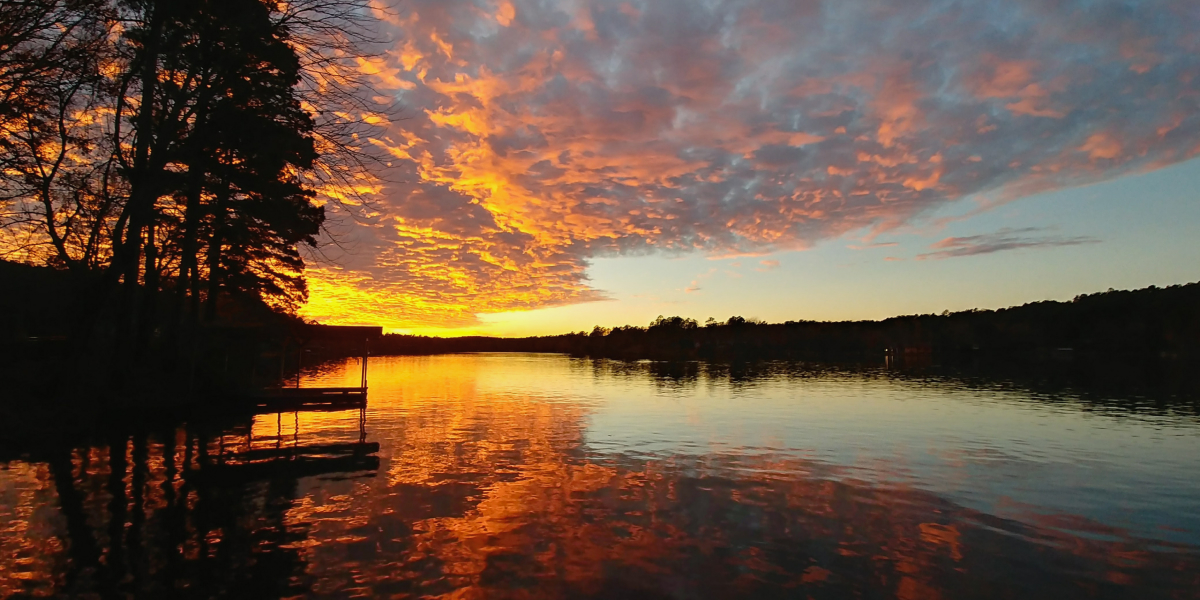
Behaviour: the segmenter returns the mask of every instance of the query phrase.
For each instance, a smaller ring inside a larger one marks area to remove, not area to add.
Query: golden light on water
[[[984,393],[847,374],[808,375],[789,384],[803,396],[774,397],[775,375],[744,379],[716,369],[655,375],[650,366],[533,355],[372,358],[370,400],[367,410],[270,414],[106,434],[107,441],[9,461],[0,474],[0,594],[107,589],[187,589],[206,596],[243,588],[265,595],[414,593],[441,598],[626,596],[651,588],[699,595],[743,596],[782,590],[845,592],[863,584],[906,600],[946,597],[987,580],[1008,587],[1033,579],[1052,587],[1086,580],[1129,590],[1151,585],[1185,586],[1197,563],[1188,546],[1001,494],[974,470],[979,460],[1012,461],[1014,448],[978,449],[1027,419],[1088,424],[1104,416],[1079,417],[1079,406],[1041,407]],[[771,425],[750,426],[765,415],[771,422],[812,422],[799,444],[818,444],[825,428],[852,457],[845,465],[817,459]],[[885,426],[901,435],[916,426],[932,452],[880,454],[866,434],[845,423]],[[350,360],[310,368],[301,381],[304,386],[356,384],[361,366]],[[1161,451],[1153,442],[1092,423],[1090,432],[1107,442],[1135,440],[1137,457]],[[977,416],[959,424],[980,437],[946,439],[936,425],[946,411]],[[993,502],[988,512],[964,505],[929,488],[966,489]],[[931,456],[949,469],[939,472],[910,459]],[[731,401],[747,423],[726,412]],[[1174,468],[1166,457],[1155,468]],[[803,409],[806,421],[787,411]]]

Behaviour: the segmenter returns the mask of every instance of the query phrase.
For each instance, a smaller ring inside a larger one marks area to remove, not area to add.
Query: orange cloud
[[[1121,154],[1122,146],[1120,142],[1109,134],[1105,132],[1099,132],[1089,137],[1077,150],[1087,153],[1090,159],[1094,160],[1099,159],[1112,159],[1116,158]]]
[[[780,267],[780,262],[777,260],[764,260],[760,262],[761,267],[755,269],[758,271],[764,272],[776,269]]]
[[[1050,93],[1036,77],[1035,73],[1039,68],[1039,64],[1032,60],[1002,60],[990,55],[985,57],[979,71],[968,80],[968,85],[973,88],[974,95],[982,99],[1011,99],[1003,106],[1015,114],[1040,117],[1061,118],[1066,113],[1048,106]]]
[[[391,166],[360,188],[373,200],[351,218],[340,212],[353,198],[330,207],[346,252],[311,272],[312,299],[304,314],[330,322],[375,322],[394,327],[471,326],[481,314],[603,299],[586,279],[589,258],[663,250],[702,252],[715,257],[760,256],[866,228],[876,236],[945,204],[982,191],[1015,196],[1172,164],[1195,154],[1200,121],[1192,103],[1200,91],[1200,58],[1177,49],[1200,17],[1185,11],[1165,30],[1151,11],[1114,23],[1107,13],[1083,14],[1040,5],[1015,4],[999,24],[983,3],[966,1],[953,16],[932,4],[908,3],[884,11],[853,3],[838,4],[836,16],[800,2],[768,10],[759,4],[700,6],[680,0],[649,3],[504,0],[478,7],[445,0],[413,0],[386,17],[395,46],[356,67],[402,105],[401,115],[375,121],[380,131],[360,140]],[[1139,76],[1151,62],[1165,77]]]

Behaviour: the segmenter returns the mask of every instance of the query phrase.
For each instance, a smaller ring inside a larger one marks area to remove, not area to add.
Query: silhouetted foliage
[[[93,124],[96,109],[111,90],[99,70],[111,53],[107,39],[113,18],[113,7],[103,0],[31,0],[0,3],[0,251],[5,255],[74,270],[95,268],[107,258],[104,229],[113,207],[98,193],[105,171],[106,141]]]
[[[194,355],[207,327],[223,320],[222,307],[263,304],[287,316],[306,300],[305,248],[316,248],[326,215],[316,200],[317,185],[341,198],[357,178],[368,178],[369,156],[357,144],[371,115],[361,92],[365,82],[350,73],[370,40],[370,10],[365,0],[302,0],[286,3],[257,0],[28,0],[0,5],[0,258],[72,272],[62,296],[73,299],[58,320],[82,360],[121,366],[152,359],[168,367]]]

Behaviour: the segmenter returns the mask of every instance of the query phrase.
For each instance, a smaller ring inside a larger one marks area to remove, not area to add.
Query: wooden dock
[[[237,400],[239,405],[258,414],[277,412],[317,411],[337,411],[358,408],[365,408],[367,396],[367,369],[369,354],[369,341],[382,335],[382,327],[335,326],[315,325],[309,324],[294,329],[292,338],[285,340],[279,354],[280,358],[279,386],[260,389],[238,395]],[[305,348],[309,344],[321,340],[361,345],[361,363],[360,385],[355,387],[321,387],[311,388],[301,387],[301,378]],[[295,387],[287,387],[285,378],[287,349],[288,344],[294,344],[298,349],[295,376]]]
[[[379,468],[380,460],[376,454],[379,450],[379,444],[372,442],[349,443],[263,448],[207,456],[198,470],[184,470],[184,478],[195,483],[226,485],[259,481],[333,474],[349,475],[355,473],[375,471]]]
[[[364,442],[339,443],[297,446],[285,446],[274,448],[258,448],[224,455],[224,460],[243,463],[282,459],[289,459],[301,456],[324,457],[355,455],[359,456],[377,453],[381,449],[378,442]]]
[[[257,391],[249,399],[253,404],[256,412],[286,412],[303,411],[342,410],[365,407],[367,399],[367,387],[357,387],[289,388],[269,388]]]
[[[305,325],[297,328],[291,341],[300,349],[297,358],[295,378],[295,387],[285,387],[286,350],[288,339],[280,351],[280,386],[256,390],[239,398],[256,413],[311,411],[337,411],[365,407],[367,398],[367,372],[370,340],[378,338],[383,333],[380,327]],[[311,388],[301,387],[301,377],[305,345],[318,340],[332,340],[346,343],[361,344],[360,372],[360,385],[356,387],[321,387]]]

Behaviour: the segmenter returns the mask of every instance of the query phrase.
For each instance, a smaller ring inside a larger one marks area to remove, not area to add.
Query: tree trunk
[[[171,325],[172,346],[178,351],[194,334],[193,328],[196,322],[199,307],[198,300],[198,255],[199,251],[198,234],[204,178],[202,159],[197,151],[188,167],[185,213],[182,236],[179,274],[176,284],[176,293]]]
[[[157,317],[159,281],[159,271],[155,219],[151,218],[146,227],[146,238],[144,243],[145,253],[144,269],[140,315],[138,321],[136,353],[140,358],[148,348],[158,323]]]
[[[142,88],[136,123],[136,136],[134,142],[134,155],[129,177],[130,193],[126,208],[128,220],[123,243],[115,246],[113,265],[123,276],[123,287],[118,310],[117,332],[118,358],[129,353],[128,341],[139,331],[134,304],[139,295],[142,240],[156,197],[154,189],[153,175],[150,171],[150,148],[153,142],[154,100],[158,75],[159,40],[164,26],[164,4],[156,0],[149,7],[150,14],[139,77]]]
[[[216,321],[217,313],[217,302],[220,290],[221,276],[221,258],[228,200],[231,193],[231,186],[227,181],[222,191],[218,193],[213,212],[212,233],[208,248],[207,260],[209,275],[207,294],[205,300],[205,321],[210,322]]]

